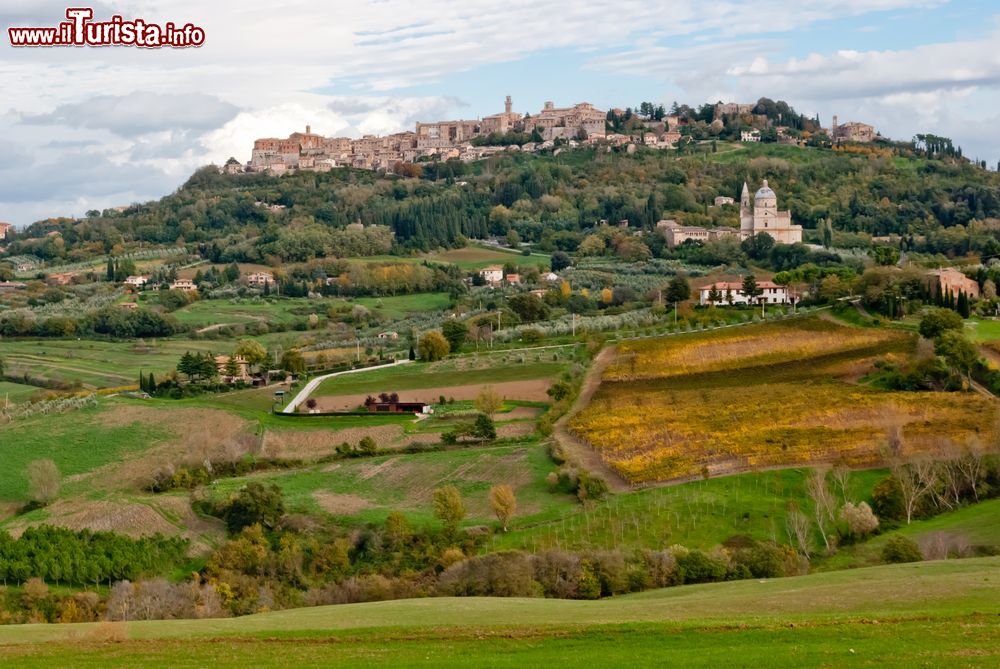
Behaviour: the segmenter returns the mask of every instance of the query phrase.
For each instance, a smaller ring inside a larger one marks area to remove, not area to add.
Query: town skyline
[[[177,188],[196,167],[236,156],[255,138],[285,135],[309,125],[325,136],[385,135],[412,128],[417,120],[482,117],[495,113],[505,94],[513,95],[516,111],[537,110],[548,99],[565,105],[584,100],[601,109],[634,105],[644,100],[665,104],[785,99],[805,115],[865,120],[897,140],[925,132],[952,137],[970,156],[996,166],[1000,143],[994,132],[1000,65],[989,55],[998,24],[997,10],[985,1],[904,0],[803,2],[792,12],[779,2],[728,2],[707,13],[695,2],[675,2],[661,8],[590,2],[547,17],[528,2],[456,4],[442,1],[418,8],[395,2],[326,6],[322,11],[304,4],[285,8],[277,15],[250,1],[238,11],[182,0],[165,8],[136,3],[95,3],[97,18],[119,12],[152,20],[191,20],[204,27],[207,37],[201,49],[140,51],[125,49],[14,49],[0,40],[0,81],[9,104],[0,113],[4,153],[11,159],[0,170],[0,219],[22,226],[35,220],[157,198]],[[51,1],[11,0],[0,12],[4,25],[49,25],[61,17],[66,7]],[[265,48],[277,31],[297,35],[293,43]]]

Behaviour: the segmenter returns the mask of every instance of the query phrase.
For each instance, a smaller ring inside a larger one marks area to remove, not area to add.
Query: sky
[[[919,132],[951,136],[967,155],[995,166],[1000,158],[1000,30],[1000,5],[994,0],[715,0],[584,0],[545,4],[532,0],[377,0],[373,1],[251,0],[92,1],[94,17],[196,24],[206,32],[203,47],[183,49],[95,47],[12,48],[6,28],[52,26],[65,19],[66,4],[44,0],[2,0],[0,10],[0,220],[22,225],[51,216],[81,216],[88,210],[148,201],[175,191],[197,167],[234,158],[247,162],[255,137],[284,137],[309,125],[320,135],[353,137],[412,129],[416,121],[474,118],[502,111],[504,96],[512,95],[515,112],[536,113],[548,99],[563,107],[583,100],[602,108],[634,106],[645,100],[666,104],[782,99],[828,126],[832,116],[871,123],[885,136],[906,140]]]

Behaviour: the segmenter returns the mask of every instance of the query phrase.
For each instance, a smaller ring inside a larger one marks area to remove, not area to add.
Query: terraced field
[[[858,383],[879,356],[909,356],[915,340],[908,333],[858,330],[815,319],[622,344],[591,404],[573,418],[569,427],[591,444],[614,469],[631,482],[667,481],[781,466],[842,461],[854,466],[877,465],[890,439],[897,439],[905,452],[927,451],[994,435],[998,413],[996,403],[973,393],[890,392]]]

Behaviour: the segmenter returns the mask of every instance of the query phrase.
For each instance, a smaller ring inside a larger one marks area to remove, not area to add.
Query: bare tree
[[[841,500],[844,504],[848,502],[848,490],[851,471],[847,465],[843,463],[839,463],[831,470],[831,475],[834,483],[840,491]]]
[[[828,553],[831,547],[826,527],[828,522],[831,523],[835,520],[836,502],[827,482],[827,468],[815,468],[807,479],[807,490],[812,500],[815,520]]]
[[[984,456],[982,452],[970,445],[956,461],[956,467],[962,478],[964,485],[971,490],[974,498],[977,503],[979,502],[979,491],[980,485],[985,475]]]
[[[891,468],[892,473],[899,483],[906,515],[907,524],[910,524],[921,500],[931,492],[937,484],[936,468],[933,462],[926,459],[922,459],[906,463],[894,462]]]
[[[57,465],[50,459],[31,461],[28,466],[28,473],[29,493],[32,501],[42,504],[48,504],[58,496],[61,478]]]
[[[808,559],[811,553],[810,538],[811,523],[806,515],[796,508],[791,508],[786,515],[786,528],[790,541],[794,543],[798,548],[800,553]]]

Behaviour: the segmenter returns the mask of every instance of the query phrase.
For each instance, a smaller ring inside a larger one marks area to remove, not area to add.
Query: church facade
[[[776,193],[771,189],[766,178],[751,200],[747,183],[744,183],[740,203],[740,237],[745,239],[760,233],[766,233],[778,243],[787,244],[800,243],[802,239],[802,226],[792,224],[790,211],[778,211]]]

